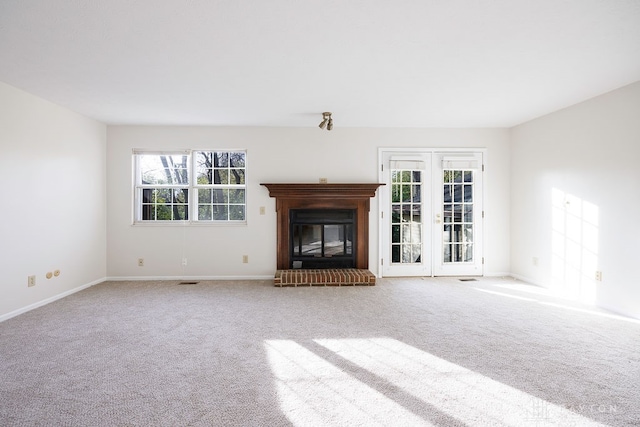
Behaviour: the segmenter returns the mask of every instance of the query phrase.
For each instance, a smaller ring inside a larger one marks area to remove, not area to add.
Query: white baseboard
[[[176,281],[199,280],[222,281],[222,280],[229,281],[252,280],[273,280],[275,275],[256,275],[254,276],[113,276],[105,278],[108,281]]]
[[[13,311],[0,316],[0,322],[4,321],[19,315],[48,304],[93,286],[100,283],[104,282],[107,278],[101,278],[81,286],[72,289],[48,298],[43,300]]]
[[[516,274],[510,274],[511,277],[520,281],[530,284],[545,288],[549,288],[546,286],[542,283],[533,278]]]
[[[509,272],[485,272],[483,275],[483,277],[515,277]]]

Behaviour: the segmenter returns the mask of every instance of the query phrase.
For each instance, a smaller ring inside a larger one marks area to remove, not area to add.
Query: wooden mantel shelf
[[[277,224],[277,270],[286,270],[291,268],[289,251],[290,238],[289,221],[291,209],[352,209],[356,211],[355,231],[356,269],[368,269],[369,217],[370,199],[374,197],[378,187],[385,184],[377,183],[347,183],[325,184],[303,183],[261,183],[269,190],[270,196],[276,198]]]
[[[377,183],[335,183],[327,184],[305,183],[262,183],[262,185],[268,188],[271,197],[280,198],[298,198],[302,197],[329,198],[371,198],[375,196],[377,188],[385,184]]]

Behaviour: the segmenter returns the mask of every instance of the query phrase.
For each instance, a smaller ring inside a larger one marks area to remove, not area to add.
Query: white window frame
[[[216,226],[243,225],[247,225],[247,149],[190,149],[166,151],[162,150],[134,149],[132,156],[133,197],[132,204],[132,225],[170,226],[175,225],[212,225]],[[197,156],[198,152],[215,153],[244,153],[244,184],[197,184]],[[151,188],[183,189],[187,189],[187,204],[188,219],[171,219],[167,220],[149,219],[143,219],[143,190]],[[174,184],[143,184],[140,160],[142,155],[148,155],[187,156],[188,185]],[[244,190],[244,203],[226,201],[220,205],[233,206],[241,206],[244,211],[244,216],[242,220],[222,219],[198,219],[199,210],[198,191],[204,189],[239,190]]]

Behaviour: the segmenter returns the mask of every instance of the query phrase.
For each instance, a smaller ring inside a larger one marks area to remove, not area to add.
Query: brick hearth
[[[367,269],[294,269],[292,270],[277,270],[274,279],[274,285],[278,287],[289,286],[375,286],[376,277]]]

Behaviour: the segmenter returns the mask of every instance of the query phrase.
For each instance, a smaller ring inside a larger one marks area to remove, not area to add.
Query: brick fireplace
[[[306,270],[323,268],[332,269],[339,268],[341,273],[346,274],[348,268],[364,270],[368,269],[369,248],[369,221],[370,199],[374,196],[380,183],[326,184],[273,183],[262,183],[276,200],[277,222],[277,270]],[[315,233],[321,243],[315,247],[307,248],[306,252],[302,250],[305,240],[317,240],[304,237],[311,233]],[[292,227],[291,220],[300,217],[313,217],[315,222],[304,225],[300,228]],[[332,251],[326,250],[328,244],[325,240],[325,235],[343,236],[331,241]],[[322,218],[322,212],[327,212],[327,218]],[[349,217],[349,224],[345,225],[348,221],[341,219]]]

